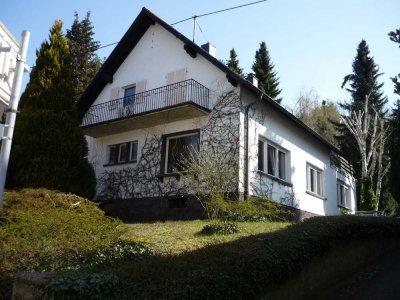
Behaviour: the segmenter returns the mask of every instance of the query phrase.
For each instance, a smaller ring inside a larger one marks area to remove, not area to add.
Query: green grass
[[[400,220],[392,218],[374,218],[347,216],[337,217],[317,217],[295,225],[267,223],[238,223],[244,229],[241,233],[225,236],[200,236],[196,234],[206,222],[202,221],[157,223],[151,224],[130,224],[130,238],[134,239],[139,238],[149,243],[155,250],[155,255],[140,259],[120,261],[103,269],[99,267],[98,271],[106,271],[114,273],[120,278],[119,297],[125,299],[258,299],[270,287],[296,274],[313,259],[325,253],[336,245],[349,245],[353,242],[374,240],[383,242],[387,240],[400,241]]]
[[[243,237],[264,233],[269,233],[286,227],[291,223],[285,222],[239,222],[240,232],[228,235],[214,235],[208,236],[199,234],[204,225],[211,223],[206,220],[196,220],[194,221],[172,221],[166,222],[144,223],[129,224],[123,225],[126,229],[126,233],[121,237],[127,240],[145,242],[153,250],[155,254],[163,256],[178,255],[199,249],[207,246],[230,242]]]

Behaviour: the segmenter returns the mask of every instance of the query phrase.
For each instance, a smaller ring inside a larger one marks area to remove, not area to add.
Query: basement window
[[[187,206],[187,198],[171,198],[169,199],[168,200],[168,207],[171,208],[186,208]]]

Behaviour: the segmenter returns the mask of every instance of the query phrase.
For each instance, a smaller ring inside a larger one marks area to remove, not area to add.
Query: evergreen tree
[[[400,168],[400,115],[400,99],[398,99],[395,104],[389,121],[390,130],[389,149],[389,155],[391,159],[391,168],[389,172],[389,184],[391,193],[398,203],[400,203]]]
[[[400,204],[400,171],[400,159],[399,161],[400,153],[400,97],[396,102],[392,111],[389,122],[390,129],[391,135],[389,141],[389,155],[391,159],[391,168],[389,172],[389,183],[390,191],[396,201]],[[391,78],[394,84],[394,93],[400,96],[400,73],[396,77]],[[388,34],[393,42],[398,43],[400,48],[400,29],[396,29],[398,30],[393,31]]]
[[[255,60],[252,66],[252,70],[259,81],[259,88],[277,102],[280,103],[283,98],[278,98],[279,94],[281,93],[281,89],[279,89],[279,79],[276,72],[274,70],[274,65],[271,61],[270,55],[269,55],[266,44],[265,42],[261,42],[259,50],[257,50],[255,56]]]
[[[374,58],[370,54],[369,48],[365,40],[363,40],[358,44],[357,53],[352,65],[353,69],[353,73],[345,76],[342,84],[342,88],[348,83],[350,87],[345,89],[352,95],[352,101],[353,102],[341,105],[342,108],[352,111],[360,109],[364,105],[365,97],[369,94],[369,102],[371,106],[375,107],[378,111],[383,112],[385,105],[388,101],[387,97],[384,97],[381,89],[384,83],[378,83],[378,77],[383,74],[379,72],[379,66],[374,62]]]
[[[228,60],[226,65],[233,71],[240,75],[240,76],[244,76],[243,71],[244,70],[240,67],[239,66],[239,60],[238,62],[237,54],[234,48],[233,47],[230,51],[230,59]]]
[[[30,75],[30,80],[24,93],[21,97],[20,112],[16,125],[10,165],[11,184],[15,187],[43,187],[77,194],[83,196],[90,197],[94,194],[95,180],[93,169],[86,158],[88,150],[86,141],[79,125],[74,99],[73,80],[73,74],[71,64],[71,58],[67,42],[62,33],[62,21],[56,21],[50,31],[49,41],[44,41],[37,53],[37,59]]]
[[[90,17],[90,12],[87,12],[86,16],[83,20],[79,21],[79,17],[77,12],[75,12],[75,18],[71,28],[67,30],[66,38],[67,37],[71,54],[71,59],[73,74],[74,91],[76,99],[76,101],[86,88],[101,66],[100,60],[96,52],[100,45],[100,42],[94,40],[94,35],[93,26]]]
[[[399,44],[399,49],[400,47],[400,28],[393,31],[388,34],[390,36],[390,40],[394,42]],[[398,75],[392,78],[391,78],[395,86],[394,90],[394,94],[395,93],[400,96],[400,74],[398,74]]]
[[[347,111],[349,116],[353,112],[361,109],[365,102],[366,97],[369,96],[369,106],[374,108],[383,115],[385,113],[384,106],[388,101],[381,90],[383,83],[378,83],[378,78],[383,73],[379,73],[379,66],[374,62],[374,58],[370,54],[369,48],[365,40],[362,40],[358,46],[356,55],[352,65],[353,69],[353,73],[344,77],[342,89],[347,83],[349,87],[345,89],[349,91],[352,97],[352,101],[348,103],[343,103],[339,104],[342,109]],[[336,138],[340,149],[344,155],[354,167],[356,177],[360,183],[367,182],[361,176],[361,172],[360,155],[358,147],[354,137],[343,124],[336,123],[338,134]],[[370,207],[363,201],[359,197],[358,201],[360,209],[369,209]],[[362,195],[359,189],[357,195]],[[364,202],[366,206],[363,207]]]

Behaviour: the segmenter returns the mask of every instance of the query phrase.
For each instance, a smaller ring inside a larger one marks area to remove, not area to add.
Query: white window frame
[[[338,206],[343,207],[349,209],[351,208],[351,196],[350,189],[349,185],[348,185],[343,182],[339,180],[337,182],[337,196]],[[345,198],[343,201],[342,194]],[[342,192],[343,189],[343,194]]]
[[[323,170],[307,162],[306,169],[307,170],[306,177],[307,184],[306,188],[307,192],[318,197],[324,197],[324,174]],[[314,180],[311,180],[311,171],[315,172]],[[310,183],[313,183],[314,188],[314,192],[312,189],[312,184]],[[319,176],[319,181],[318,179]],[[319,182],[319,187],[318,185]]]
[[[165,149],[165,155],[164,170],[164,174],[171,174],[175,173],[174,171],[170,172],[168,172],[168,164],[169,146],[169,141],[173,139],[176,139],[189,136],[198,136],[199,142],[200,140],[200,133],[198,132],[191,132],[193,133],[181,134],[173,135],[169,136],[166,138]]]
[[[262,142],[263,144],[263,164],[262,169],[259,168],[261,164],[257,164],[257,168],[263,173],[268,174],[268,175],[284,181],[286,182],[290,182],[290,175],[289,171],[290,161],[290,151],[289,151],[274,143],[264,138],[260,137],[259,139],[259,143]],[[275,165],[273,169],[274,170],[273,174],[269,172],[268,167],[268,147],[274,148],[275,161]],[[284,167],[283,169],[284,173],[282,177],[280,174],[280,165],[281,161],[279,153],[282,152],[285,156],[284,163]],[[260,154],[258,154],[258,159],[260,159]]]

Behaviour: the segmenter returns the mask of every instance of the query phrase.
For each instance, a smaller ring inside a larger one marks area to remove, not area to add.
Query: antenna
[[[268,0],[259,0],[261,1],[257,1],[241,5],[224,9],[219,10],[199,15],[195,15],[189,18],[184,19],[171,24],[172,26],[189,20],[192,19],[193,19],[193,42],[195,42],[196,26],[196,19],[200,17],[206,16],[223,12],[236,9],[239,8],[256,4],[267,1]]]

